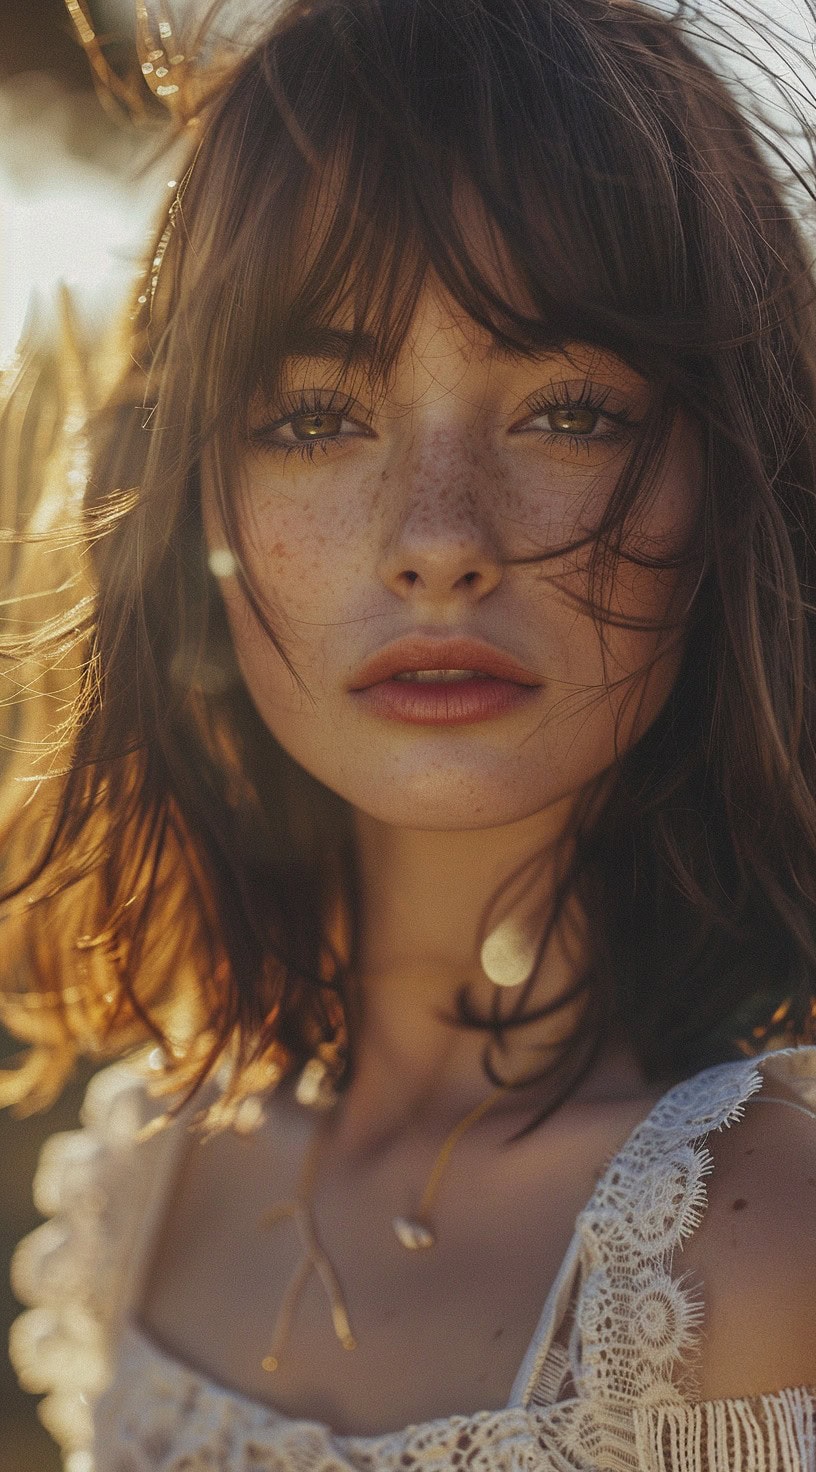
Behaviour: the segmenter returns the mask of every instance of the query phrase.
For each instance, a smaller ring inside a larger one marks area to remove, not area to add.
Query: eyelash
[[[611,393],[611,389],[599,390],[587,382],[576,397],[566,382],[529,397],[524,403],[531,417],[540,417],[546,413],[568,409],[577,409],[598,413],[613,426],[604,433],[589,436],[553,430],[528,430],[524,432],[538,435],[548,445],[567,445],[573,453],[589,452],[591,444],[620,442],[635,424],[628,410],[607,411],[603,408]],[[303,394],[280,405],[288,409],[288,413],[276,421],[251,430],[249,436],[251,443],[282,456],[284,465],[293,452],[302,460],[313,461],[317,448],[325,453],[343,439],[366,436],[336,435],[289,444],[281,444],[272,437],[297,417],[323,413],[347,418],[354,405],[353,399],[332,394],[324,396],[317,391],[310,400]]]

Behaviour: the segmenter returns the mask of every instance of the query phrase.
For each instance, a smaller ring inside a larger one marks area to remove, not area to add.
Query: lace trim
[[[738,1472],[815,1472],[814,1395],[801,1387],[750,1399],[651,1407],[591,1402],[576,1398],[533,1411],[520,1407],[442,1419],[378,1437],[337,1436],[320,1423],[292,1420],[222,1390],[153,1350],[147,1341],[134,1336],[127,1344],[126,1370],[100,1407],[97,1472],[263,1472],[511,1472]]]
[[[69,1472],[87,1472],[80,1453],[93,1442],[93,1405],[114,1374],[115,1346],[137,1272],[150,1241],[149,1223],[162,1206],[163,1179],[184,1136],[182,1131],[169,1131],[140,1147],[139,1134],[166,1107],[148,1094],[144,1075],[135,1061],[107,1066],[90,1081],[81,1112],[83,1129],[53,1134],[42,1149],[33,1187],[34,1205],[50,1218],[19,1243],[11,1263],[11,1284],[18,1300],[34,1306],[13,1321],[8,1352],[23,1389],[47,1396],[37,1409],[44,1426],[68,1455],[77,1453]]]
[[[703,1139],[712,1130],[730,1126],[742,1116],[747,1100],[763,1086],[757,1059],[717,1065],[681,1083],[665,1094],[616,1154],[577,1221],[580,1286],[569,1339],[568,1358],[572,1382],[580,1396],[601,1401],[659,1404],[699,1399],[699,1386],[692,1368],[704,1308],[699,1294],[670,1271],[675,1250],[699,1226],[706,1203],[706,1179],[714,1164]],[[540,1355],[521,1401],[546,1405],[542,1388],[557,1380],[565,1349],[557,1343]]]
[[[816,1437],[813,1395],[802,1387],[746,1400],[722,1400],[681,1407],[662,1406],[635,1413],[636,1440],[640,1465],[652,1472],[716,1472],[745,1467],[746,1472],[810,1472],[816,1467]]]

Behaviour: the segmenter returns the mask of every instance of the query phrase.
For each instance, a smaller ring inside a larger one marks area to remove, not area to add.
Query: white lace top
[[[133,1062],[108,1067],[92,1080],[83,1109],[84,1129],[52,1136],[45,1146],[35,1184],[35,1201],[48,1220],[21,1243],[12,1268],[15,1293],[31,1306],[12,1330],[11,1355],[24,1387],[45,1394],[41,1417],[63,1448],[67,1472],[418,1472],[808,1472],[816,1472],[816,1387],[792,1387],[752,1398],[700,1401],[686,1367],[701,1317],[699,1297],[671,1270],[674,1251],[698,1226],[706,1206],[706,1177],[713,1165],[704,1137],[740,1120],[747,1100],[773,1078],[808,1111],[816,1110],[816,1047],[801,1047],[710,1068],[667,1092],[612,1159],[575,1224],[574,1235],[504,1409],[443,1418],[379,1436],[340,1436],[319,1422],[293,1419],[226,1389],[162,1352],[136,1325],[133,1310],[185,1131],[183,1121],[143,1142],[135,1137],[161,1109]]]

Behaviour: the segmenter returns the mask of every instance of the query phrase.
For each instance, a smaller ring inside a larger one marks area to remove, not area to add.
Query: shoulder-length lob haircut
[[[811,1037],[816,973],[816,783],[813,649],[816,570],[816,311],[810,246],[784,181],[785,139],[780,132],[775,166],[730,89],[689,42],[679,17],[603,0],[324,0],[275,6],[268,34],[208,102],[157,259],[147,273],[120,387],[91,423],[91,466],[81,532],[92,553],[91,593],[71,611],[16,640],[32,720],[60,685],[59,720],[40,753],[40,784],[6,800],[3,952],[19,958],[6,972],[8,1024],[37,1048],[8,1091],[44,1099],[79,1049],[113,1050],[146,1035],[163,1042],[173,1082],[196,1083],[225,1051],[233,1060],[234,1096],[317,1055],[348,1079],[354,1066],[358,889],[352,828],[345,805],[294,764],[261,723],[238,676],[202,533],[199,465],[207,453],[245,592],[229,465],[257,394],[273,397],[291,343],[342,319],[375,340],[370,387],[383,390],[430,274],[495,341],[530,353],[578,341],[610,348],[651,382],[654,402],[587,550],[586,599],[600,628],[610,619],[609,576],[622,559],[648,559],[630,532],[657,476],[674,414],[682,407],[699,425],[705,465],[699,521],[683,554],[698,569],[681,672],[664,710],[577,812],[560,895],[579,894],[592,940],[580,1034],[550,1067],[563,1093],[608,1027],[621,1028],[650,1078],[676,1076],[776,1037]],[[470,240],[462,200],[476,205],[508,269],[505,295]],[[479,1018],[461,994],[461,1025],[484,1027],[488,1043],[525,1021],[528,986],[512,1018]],[[288,659],[268,609],[261,609],[270,638]]]

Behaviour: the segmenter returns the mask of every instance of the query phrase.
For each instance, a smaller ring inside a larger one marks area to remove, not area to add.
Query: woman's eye
[[[594,446],[609,445],[623,441],[632,431],[634,423],[628,409],[613,410],[604,406],[608,395],[604,394],[601,402],[571,403],[567,400],[563,402],[528,402],[528,408],[533,412],[512,427],[514,432],[534,435],[548,446],[574,453],[583,451],[588,454]]]
[[[318,448],[324,453],[352,438],[367,437],[371,432],[339,409],[325,409],[318,407],[303,407],[270,423],[264,423],[250,430],[249,435],[250,443],[260,450],[279,454],[286,458],[293,453],[310,460]]]

